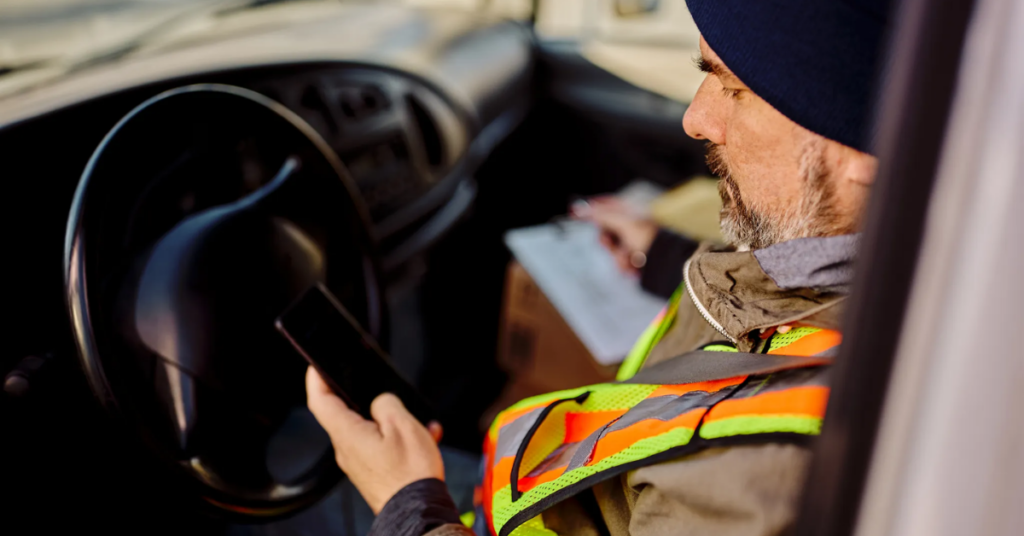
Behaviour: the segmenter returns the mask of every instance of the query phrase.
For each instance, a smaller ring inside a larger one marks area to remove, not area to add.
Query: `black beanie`
[[[876,75],[879,71],[889,4],[887,0],[685,0],[703,37],[731,71],[755,93],[793,121],[811,131],[861,151],[868,151]]]

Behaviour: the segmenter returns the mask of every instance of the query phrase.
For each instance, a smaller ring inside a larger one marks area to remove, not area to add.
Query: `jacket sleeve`
[[[809,451],[803,447],[787,444],[762,445],[712,449],[684,458],[639,469],[624,476],[625,506],[631,511],[628,520],[628,533],[635,536],[690,535],[741,536],[768,536],[786,533],[794,522],[810,456]]]
[[[372,525],[369,536],[422,536],[426,534],[433,536],[473,536],[473,532],[461,524],[456,507],[444,483],[437,479],[424,479],[410,484],[401,490],[386,503]]]
[[[697,249],[700,243],[685,236],[674,233],[666,229],[660,228],[647,252],[647,262],[640,272],[640,285],[649,292],[667,299],[673,294],[682,281],[682,268],[684,263]]]

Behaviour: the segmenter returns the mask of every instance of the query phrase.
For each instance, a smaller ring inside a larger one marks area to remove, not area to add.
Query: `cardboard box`
[[[613,380],[618,366],[604,366],[599,364],[520,264],[514,261],[508,266],[499,335],[498,364],[510,377],[501,396],[484,418],[488,424],[500,410],[524,398],[535,395]]]

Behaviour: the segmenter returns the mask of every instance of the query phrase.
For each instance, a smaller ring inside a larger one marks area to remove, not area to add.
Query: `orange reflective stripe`
[[[708,408],[697,408],[669,420],[647,419],[636,423],[626,428],[608,433],[598,441],[591,456],[585,465],[592,465],[631,446],[638,441],[646,438],[655,436],[673,429],[684,428],[694,430]]]
[[[715,392],[727,387],[737,385],[743,381],[746,377],[744,375],[732,378],[687,384],[669,385],[663,385],[651,393],[647,398],[654,398],[660,396],[672,395],[677,396],[696,391],[702,391],[710,393]]]
[[[493,455],[496,448],[496,437],[493,437],[489,434],[484,437],[484,442],[482,449],[485,456],[489,455],[487,454]]]
[[[484,461],[485,473],[481,487],[484,516],[488,527],[493,527],[493,521],[492,517],[494,492],[500,488],[493,487],[494,468],[496,444],[496,438],[492,438],[489,433],[484,440]]]
[[[840,332],[832,330],[824,329],[804,336],[789,345],[774,349],[769,351],[768,354],[781,355],[806,356],[814,356],[839,345],[842,341],[842,337]]]
[[[537,476],[528,476],[520,478],[518,484],[519,490],[525,493],[537,486],[554,480],[563,474],[567,468],[567,464],[557,468],[549,470]]]
[[[756,395],[748,398],[726,400],[715,405],[705,418],[705,423],[738,416],[757,415],[802,415],[813,417],[823,418],[825,413],[829,391],[828,387],[816,386],[794,387],[779,391],[774,391]]]
[[[565,415],[565,424],[566,430],[564,442],[566,444],[581,441],[603,426],[626,413],[627,409],[614,410],[591,412],[586,413],[578,412],[570,412]]]
[[[491,480],[493,489],[498,490],[510,484],[510,477],[515,457],[509,456],[496,461],[493,467],[492,476]]]

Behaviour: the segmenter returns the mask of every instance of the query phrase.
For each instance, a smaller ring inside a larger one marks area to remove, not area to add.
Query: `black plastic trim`
[[[973,0],[950,1],[906,0],[895,15],[889,46],[890,59],[876,116],[875,152],[879,157],[879,170],[868,207],[855,278],[843,330],[844,341],[836,361],[833,387],[823,431],[812,463],[795,534],[841,536],[853,534],[865,486],[890,375],[897,348],[924,231],[924,224],[947,126],[947,118],[952,103],[966,31],[972,17]]]

